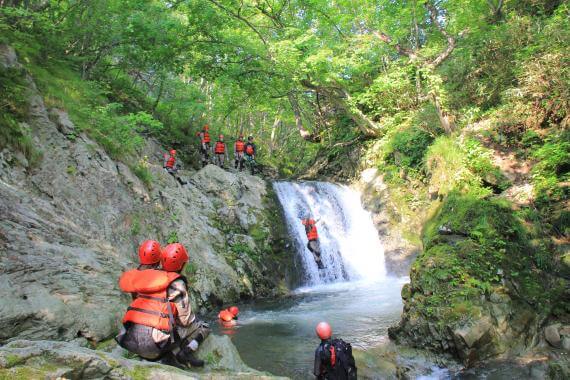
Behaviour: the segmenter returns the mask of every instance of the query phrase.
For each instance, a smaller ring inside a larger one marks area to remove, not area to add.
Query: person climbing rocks
[[[220,167],[225,169],[225,160],[229,160],[228,155],[226,144],[224,141],[224,135],[220,134],[216,143],[214,147],[215,159],[216,164]]]
[[[200,141],[200,150],[202,165],[203,167],[207,165],[209,161],[209,155],[211,147],[210,146],[210,141],[211,141],[209,133],[209,127],[206,123],[203,128],[198,134]]]
[[[353,380],[357,379],[357,367],[352,352],[352,345],[341,339],[332,339],[332,327],[326,322],[320,322],[316,327],[316,333],[321,341],[315,352],[314,365],[313,373],[318,380]]]
[[[244,135],[240,134],[234,145],[234,165],[235,169],[238,169],[238,166],[240,171],[242,171],[244,167],[244,161],[245,143],[243,140],[243,136]]]
[[[257,151],[255,144],[253,142],[253,136],[249,135],[251,136],[248,136],[248,141],[245,145],[245,162],[246,166],[248,166],[252,175],[256,174],[255,173],[256,163],[255,159]]]
[[[180,169],[180,165],[177,161],[176,156],[177,150],[171,149],[168,154],[164,154],[164,159],[163,168],[178,181],[181,185],[185,185],[187,183],[181,179],[178,175],[178,170]]]
[[[123,318],[123,329],[117,338],[117,342],[124,348],[148,360],[160,360],[165,364],[181,367],[189,365],[198,367],[204,365],[203,361],[195,358],[194,354],[200,343],[211,333],[208,325],[198,320],[191,310],[188,296],[187,281],[181,273],[184,266],[188,261],[188,255],[183,245],[179,243],[173,243],[166,246],[161,252],[160,258],[162,270],[153,269],[133,270],[123,273],[119,281],[119,285],[122,291],[137,294]]]
[[[308,241],[307,247],[314,257],[316,263],[319,269],[325,269],[321,259],[321,250],[320,246],[318,233],[316,225],[319,222],[309,217],[301,218],[301,222],[304,226]]]

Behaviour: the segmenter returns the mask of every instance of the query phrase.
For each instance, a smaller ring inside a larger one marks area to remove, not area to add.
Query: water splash
[[[362,208],[359,193],[345,186],[321,182],[292,183],[288,182],[275,182],[273,186],[284,210],[288,230],[294,241],[296,251],[300,258],[304,274],[303,285],[310,286],[327,283],[358,280],[377,281],[385,278],[384,251],[370,214]],[[306,246],[307,242],[305,231],[299,218],[306,214],[319,221],[317,225],[322,253],[322,259],[325,269],[319,270],[311,253]]]

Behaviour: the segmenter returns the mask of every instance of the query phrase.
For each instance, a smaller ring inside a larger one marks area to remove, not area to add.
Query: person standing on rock
[[[197,320],[190,307],[186,278],[181,275],[184,266],[188,261],[188,255],[183,245],[179,243],[167,245],[161,253],[162,270],[151,269],[127,271],[121,276],[119,284],[122,291],[137,294],[135,298],[128,308],[123,320],[123,330],[117,338],[118,343],[124,348],[148,360],[157,360],[162,359],[162,363],[181,367],[188,365],[195,366],[203,366],[204,362],[194,357],[194,353],[197,349],[199,344],[209,335],[210,330],[207,324]]]
[[[216,162],[216,164],[220,167],[225,169],[225,160],[229,160],[227,148],[226,144],[224,141],[224,135],[220,133],[218,140],[215,145],[214,150]]]
[[[314,257],[316,263],[319,269],[325,269],[321,259],[321,250],[320,246],[318,233],[316,225],[319,220],[315,221],[315,220],[309,217],[301,219],[301,222],[304,226],[308,241],[307,247]]]
[[[209,153],[211,148],[210,145],[210,141],[211,141],[209,133],[209,127],[206,123],[203,128],[198,134],[200,141],[200,151],[201,155],[202,165],[204,167],[208,164],[209,160]]]
[[[322,340],[315,352],[314,365],[313,373],[318,380],[353,380],[357,379],[357,370],[354,358],[352,352],[352,348],[350,344],[340,339],[332,339],[332,327],[326,322],[320,322],[316,327],[316,334]]]
[[[177,163],[176,156],[176,150],[173,149],[169,151],[169,155],[164,155],[165,160],[164,158],[163,168],[178,181],[181,185],[185,185],[186,183],[185,181],[181,179],[178,175],[178,171],[180,168],[180,164]]]
[[[257,151],[255,144],[253,142],[253,136],[249,135],[251,136],[248,136],[248,141],[245,145],[245,160],[246,166],[248,166],[252,175],[256,174],[255,173],[255,169],[256,165],[255,159]]]
[[[242,171],[244,166],[244,161],[245,143],[243,140],[243,136],[241,133],[234,145],[234,161],[235,163],[234,166],[237,170],[239,165],[239,170]]]

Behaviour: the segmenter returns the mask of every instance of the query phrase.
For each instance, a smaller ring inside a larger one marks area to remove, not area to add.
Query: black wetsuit
[[[326,340],[322,340],[320,344],[317,348],[315,352],[314,367],[313,373],[317,379],[322,380],[347,380],[348,378],[344,370],[338,365],[333,367],[331,363],[331,340],[330,339]]]

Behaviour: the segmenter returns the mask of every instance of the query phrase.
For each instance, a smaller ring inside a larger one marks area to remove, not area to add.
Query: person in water
[[[188,261],[188,255],[183,245],[178,242],[165,247],[160,256],[162,270],[152,269],[126,271],[121,277],[119,283],[121,290],[135,295],[123,318],[123,328],[116,341],[124,348],[148,360],[157,360],[162,359],[163,363],[183,367],[189,365],[199,367],[204,365],[203,361],[193,357],[200,343],[211,333],[208,325],[198,320],[191,310],[188,295],[187,280],[181,273],[184,266]]]
[[[352,354],[352,348],[350,344],[341,339],[332,339],[332,327],[326,322],[320,322],[316,327],[316,334],[322,340],[315,351],[314,366],[313,373],[318,380],[352,380],[357,379],[357,370],[354,358]]]
[[[219,312],[218,317],[224,326],[225,325],[235,324],[235,322],[238,318],[239,312],[239,308],[236,306],[232,306]]]
[[[319,269],[325,269],[321,259],[321,252],[318,233],[316,225],[318,221],[316,221],[309,217],[300,219],[304,226],[308,241],[307,247],[314,257],[316,263]]]

